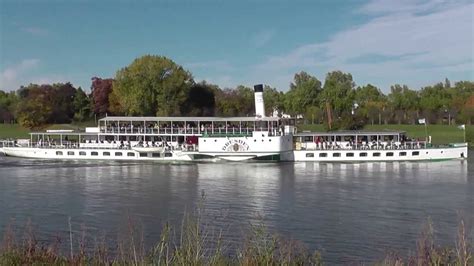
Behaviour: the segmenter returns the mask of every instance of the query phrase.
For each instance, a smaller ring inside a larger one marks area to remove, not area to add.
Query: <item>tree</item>
[[[26,87],[21,87],[19,91],[20,98],[21,104],[19,104],[17,112],[17,117],[19,124],[30,129],[34,128],[38,128],[49,122],[53,111],[52,104],[54,101],[54,88],[50,85],[41,85],[31,84]]]
[[[1,90],[0,91],[0,122],[7,123],[7,122],[11,122],[15,120],[15,109],[18,102],[18,98],[15,93],[16,92],[10,92],[8,93]]]
[[[271,116],[275,113],[277,115],[281,114],[284,108],[284,95],[281,91],[280,93],[276,88],[273,88],[267,85],[264,86],[263,95],[265,106],[265,112],[266,116]]]
[[[76,94],[76,89],[71,83],[67,82],[68,83],[59,83],[51,85],[51,94],[50,99],[53,101],[49,103],[52,112],[48,120],[49,123],[70,123],[74,116],[74,98]]]
[[[181,108],[187,99],[189,90],[194,83],[192,75],[174,62],[166,57],[147,55],[136,59],[128,66],[119,70],[116,75],[113,85],[113,93],[118,101],[124,113],[128,115],[147,115],[168,116],[181,114]]]
[[[331,113],[335,122],[334,125],[330,126],[331,129],[344,128],[355,128],[355,121],[352,117],[351,113],[354,100],[354,90],[355,84],[350,73],[344,73],[340,71],[335,71],[327,74],[322,92],[320,98],[321,102],[321,106],[325,107],[326,111]]]
[[[441,83],[439,83],[433,86],[428,86],[423,88],[419,91],[420,101],[420,107],[423,111],[424,117],[428,119],[432,123],[440,120],[448,110],[449,103],[451,102],[451,95],[446,87]]]
[[[110,113],[110,103],[109,99],[111,95],[113,87],[113,79],[105,79],[94,77],[92,79],[91,91],[92,99],[93,111],[100,116]]]
[[[186,115],[191,116],[214,116],[216,105],[215,93],[219,90],[217,85],[208,84],[204,81],[197,84],[192,85],[189,91],[186,102],[183,107],[181,112]]]
[[[318,97],[321,92],[321,82],[316,78],[303,71],[294,75],[294,81],[290,85],[290,89],[285,95],[284,104],[286,111],[293,115],[303,114],[309,106],[316,106],[318,102]]]
[[[355,103],[359,106],[356,111],[356,112],[360,114],[365,121],[366,124],[370,119],[372,126],[377,119],[381,124],[381,115],[386,107],[386,96],[376,87],[370,84],[362,87],[358,87],[355,91],[355,95],[354,97]]]
[[[83,121],[90,117],[91,105],[90,99],[82,89],[83,88],[79,87],[75,94],[74,99],[73,105],[74,107],[74,120],[77,121]]]
[[[400,124],[404,121],[406,122],[410,119],[413,123],[418,116],[418,114],[415,116],[412,114],[418,111],[418,107],[419,99],[417,92],[408,88],[408,86],[396,84],[396,85],[391,86],[391,91],[388,97],[389,103],[394,115],[395,120]]]

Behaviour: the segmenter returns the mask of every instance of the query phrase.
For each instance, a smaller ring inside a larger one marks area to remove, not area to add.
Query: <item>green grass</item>
[[[28,138],[29,136],[28,134],[29,130],[20,126],[21,125],[15,124],[0,124],[0,139],[11,138]]]
[[[428,135],[432,136],[432,143],[436,144],[440,144],[457,143],[463,142],[463,136],[464,132],[455,126],[441,125],[428,125],[427,128]],[[406,131],[410,138],[416,138],[425,139],[425,125],[366,125],[364,130],[378,131],[389,130],[393,130]],[[298,126],[299,130],[320,131],[325,131],[323,125],[315,124],[313,125],[309,124],[307,125],[302,125]],[[471,146],[474,146],[474,126],[466,126],[466,138],[467,142],[469,142]]]
[[[13,138],[19,139],[20,138],[29,138],[29,132],[33,131],[23,127],[18,124],[0,124],[0,139]],[[47,125],[44,129],[38,130],[32,130],[35,131],[44,131],[50,129],[59,129],[74,130],[83,129],[87,127],[95,126],[94,121],[87,121],[85,122],[81,122],[70,124],[57,124]]]

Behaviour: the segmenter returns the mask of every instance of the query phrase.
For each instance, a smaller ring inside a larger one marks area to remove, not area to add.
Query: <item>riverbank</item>
[[[106,239],[98,240],[94,243],[86,243],[86,232],[74,232],[69,221],[68,239],[60,239],[57,235],[52,242],[48,244],[38,241],[31,224],[27,225],[22,233],[23,239],[16,238],[19,233],[13,230],[11,226],[6,228],[0,248],[0,265],[321,265],[325,264],[320,252],[308,250],[301,241],[293,240],[288,240],[276,233],[270,233],[263,223],[251,224],[241,245],[236,246],[226,242],[222,237],[222,229],[211,230],[199,215],[186,215],[178,231],[168,224],[164,226],[159,240],[151,247],[145,247],[143,240],[144,234],[136,224],[129,222],[128,231],[123,239],[113,246],[108,245]],[[452,246],[441,247],[434,240],[434,230],[430,220],[426,221],[420,233],[416,245],[416,250],[410,251],[408,256],[399,255],[396,251],[390,251],[379,261],[370,263],[381,265],[473,265],[474,261],[472,249],[473,245],[463,220],[460,221],[455,242]],[[364,262],[354,261],[350,264],[359,264]]]

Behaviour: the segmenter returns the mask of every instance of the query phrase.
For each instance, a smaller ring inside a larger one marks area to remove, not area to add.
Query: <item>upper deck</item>
[[[284,125],[294,125],[294,119],[284,119],[276,117],[182,117],[137,117],[115,116],[109,116],[99,120],[99,134],[109,134],[130,135],[134,134],[145,135],[182,135],[186,136],[201,135],[214,135],[218,134],[227,135],[246,135],[250,134],[254,131],[278,132]]]

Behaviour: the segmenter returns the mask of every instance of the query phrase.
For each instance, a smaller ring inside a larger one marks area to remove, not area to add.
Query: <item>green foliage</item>
[[[350,73],[344,73],[340,71],[335,71],[327,74],[322,92],[320,97],[321,101],[321,106],[328,104],[331,110],[333,121],[332,129],[345,128],[353,128],[355,124],[355,120],[353,118],[351,113],[353,106],[355,94],[354,88],[355,84]]]
[[[58,83],[51,85],[42,85],[30,84],[29,86],[20,88],[18,92],[19,98],[19,103],[16,109],[16,114],[18,122],[23,126],[29,128],[38,128],[48,123],[70,123],[74,116],[75,107],[74,104],[74,98],[76,94],[76,89],[69,83]]]
[[[181,107],[187,100],[189,90],[194,82],[191,74],[171,60],[166,57],[147,55],[134,60],[133,63],[117,72],[113,86],[113,92],[118,100],[123,112],[128,115],[156,116],[169,116],[181,114]]]
[[[271,116],[275,111],[275,114],[281,114],[284,110],[284,93],[279,91],[275,88],[273,88],[267,85],[264,86],[263,95],[265,106],[265,112],[266,116]]]
[[[81,122],[87,120],[89,117],[90,119],[91,103],[89,98],[86,94],[80,87],[76,92],[74,98],[73,104],[74,108],[74,120],[77,121]]]
[[[362,119],[364,124],[369,123],[374,124],[378,119],[381,124],[381,118],[385,111],[388,105],[387,101],[387,97],[376,87],[370,84],[366,85],[367,86],[358,87],[355,91],[354,99],[356,104],[358,104],[358,108],[355,108],[355,113]]]
[[[284,101],[285,111],[292,115],[303,114],[309,106],[316,106],[318,102],[318,97],[321,92],[321,82],[316,78],[303,71],[294,75],[294,81],[290,85],[290,90],[285,94]]]
[[[18,98],[15,92],[10,92],[8,93],[1,90],[0,91],[0,122],[4,122],[7,123],[13,121],[15,117],[15,113],[16,107],[18,103]]]
[[[254,99],[253,89],[240,85],[234,89],[229,89],[219,90],[216,94],[216,114],[220,116],[252,116],[255,114]]]
[[[417,92],[408,88],[408,86],[404,85],[402,86],[397,84],[391,87],[391,91],[388,97],[389,103],[391,108],[393,112],[392,115],[395,120],[400,124],[403,122],[410,122],[414,123],[418,116],[418,115],[414,116],[413,113],[418,111],[419,105],[419,98]]]

